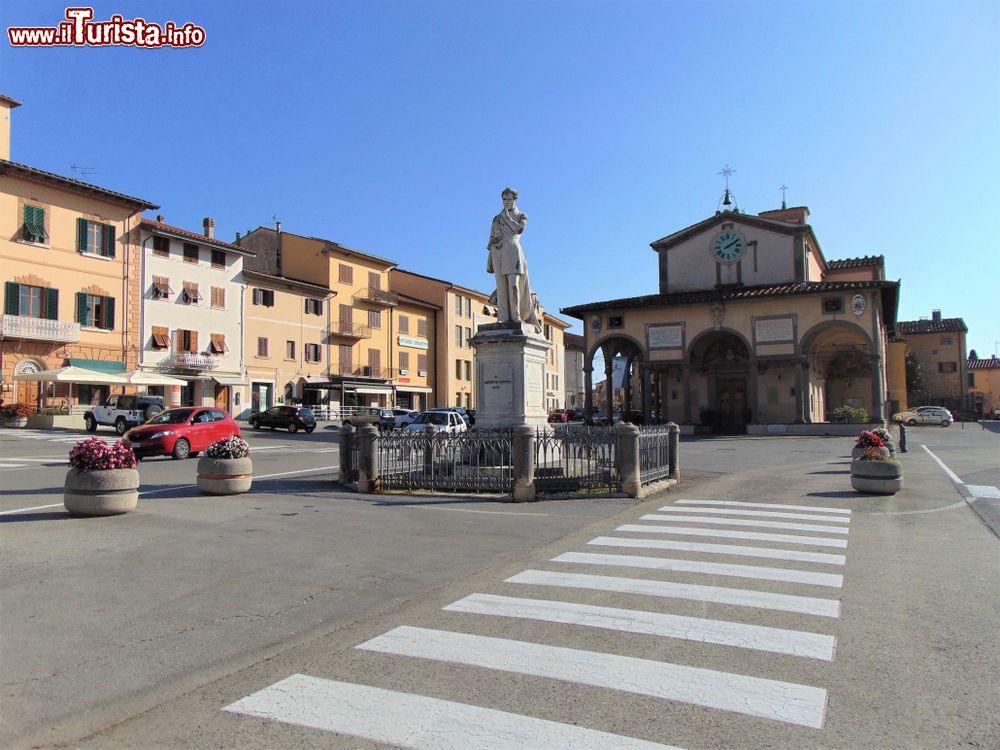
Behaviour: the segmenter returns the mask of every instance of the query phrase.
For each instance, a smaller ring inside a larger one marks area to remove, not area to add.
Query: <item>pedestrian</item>
[[[907,453],[906,438],[906,429],[904,424],[900,421],[899,428],[899,447],[901,453]]]

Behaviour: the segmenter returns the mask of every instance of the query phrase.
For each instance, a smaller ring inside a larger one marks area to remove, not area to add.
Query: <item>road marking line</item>
[[[320,472],[332,469],[339,469],[339,466],[328,466],[326,467],[317,467],[309,469],[269,474],[261,475],[255,475],[253,480],[259,480],[283,476],[287,476],[312,472]],[[171,491],[185,488],[196,487],[196,484],[185,484],[172,486],[159,489],[140,492],[140,497],[144,495]]]
[[[593,565],[625,567],[711,575],[786,582],[838,588],[842,587],[843,575],[796,570],[792,569],[718,563],[657,557],[568,552],[551,558],[551,562],[560,562]]]
[[[751,607],[835,618],[839,617],[840,607],[839,600],[781,594],[753,590],[677,583],[667,581],[532,570],[527,570],[507,579],[506,582],[535,585],[542,585],[603,591],[699,601],[720,604]]]
[[[653,525],[626,524],[615,528],[616,531],[643,533],[660,533],[677,535],[754,540],[755,541],[769,541],[782,543],[843,548],[848,546],[847,540],[843,539],[805,536],[728,530],[702,529],[691,527],[685,527]]]
[[[433,505],[406,504],[398,507],[434,510],[440,510],[456,512],[463,512],[485,514],[512,515],[527,516],[548,516],[551,514],[543,513],[520,512],[508,511],[491,511],[472,509],[456,508],[452,508]]]
[[[538,718],[396,691],[295,674],[224,708],[227,712],[261,718],[365,739],[383,744],[419,750],[440,750],[444,748],[475,748],[479,750],[552,750],[557,747],[584,750],[605,750],[611,748],[626,750],[681,750],[674,747]]]
[[[589,541],[587,544],[616,547],[626,547],[650,549],[664,549],[715,554],[786,560],[836,565],[845,565],[845,556],[841,555],[735,545],[712,544],[682,541],[612,537],[602,536]]]
[[[959,484],[963,483],[961,479],[939,458],[925,445],[921,446],[945,472],[954,483]]]
[[[406,626],[401,626],[359,645],[358,649],[480,667],[518,674],[523,674],[621,691],[712,708],[815,728],[823,726],[826,701],[825,689],[785,682],[643,659],[497,638]]]
[[[830,523],[850,524],[850,518],[837,517],[826,515],[781,512],[777,511],[743,510],[724,508],[695,508],[667,506],[659,508],[657,512],[678,513],[690,513],[694,512],[711,515],[724,515],[809,520],[818,520]]]
[[[281,449],[288,448],[294,448],[297,446],[287,445],[279,445],[275,446],[252,446],[252,452],[257,452],[261,451]]]
[[[650,520],[676,522],[674,521],[701,523],[716,525],[726,525],[771,528],[843,534],[849,534],[849,529],[838,527],[810,524],[800,524],[771,521],[762,521],[735,519],[723,519],[706,516],[694,516],[645,514],[639,520]]]
[[[63,503],[62,503],[30,507],[0,512],[0,515],[6,515],[20,513],[35,510],[45,509],[55,507],[63,507]]]
[[[1000,489],[994,486],[969,485],[965,485],[967,489],[973,497],[987,499],[1000,499]]]
[[[828,507],[820,507],[797,505],[789,505],[777,503],[763,503],[736,501],[685,499],[676,500],[676,504],[691,504],[725,506],[780,509],[781,510],[796,510],[824,512],[850,515],[853,512],[849,509],[845,509]]]
[[[51,463],[53,462],[64,463],[68,466],[69,465],[68,458],[65,454],[60,456],[44,457],[37,457],[31,458],[25,457],[9,458],[8,460],[23,462],[39,462],[44,463],[48,462]]]
[[[828,635],[732,622],[643,611],[589,605],[571,602],[530,599],[475,593],[442,608],[448,611],[528,619],[722,645],[832,661],[835,648],[835,639]]]

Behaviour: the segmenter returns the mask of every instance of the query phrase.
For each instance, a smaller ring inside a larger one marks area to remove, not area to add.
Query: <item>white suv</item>
[[[138,395],[111,395],[104,404],[93,408],[85,413],[84,418],[85,427],[88,432],[96,432],[98,425],[113,425],[117,434],[122,435],[130,428],[147,421],[164,409],[162,396]]]
[[[409,433],[425,431],[428,425],[432,426],[436,432],[461,433],[468,429],[464,420],[458,413],[450,411],[430,411],[419,414],[413,422],[405,427],[404,431]]]

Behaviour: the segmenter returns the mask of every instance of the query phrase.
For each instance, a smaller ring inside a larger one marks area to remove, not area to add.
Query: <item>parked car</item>
[[[123,441],[139,457],[170,455],[176,460],[195,456],[214,442],[234,436],[243,437],[239,427],[228,413],[220,409],[200,407],[182,407],[163,411],[145,423],[126,432]]]
[[[580,421],[584,420],[584,414],[582,409],[568,409],[569,416],[567,420],[571,422]]]
[[[468,418],[468,422],[470,426],[475,425],[476,421],[476,409],[467,409],[466,412]]]
[[[471,423],[471,419],[467,411],[462,407],[457,406],[455,407],[435,407],[427,411],[433,412],[451,412],[459,414],[468,427]]]
[[[645,423],[645,417],[641,410],[626,410],[621,416],[621,421],[637,425],[641,425]]]
[[[367,424],[378,426],[383,417],[383,413],[390,410],[377,407],[358,407],[353,414],[345,415],[342,419],[342,425],[352,425],[358,428]]]
[[[939,424],[945,427],[949,426],[954,419],[950,411],[942,407],[921,407],[914,410],[901,412],[893,415],[893,419],[911,426],[921,424]]]
[[[100,424],[114,426],[116,432],[120,435],[124,435],[129,428],[141,424],[164,410],[163,397],[143,394],[133,395],[113,395],[106,399],[103,405],[93,407],[84,414],[84,422],[87,432],[95,432]]]
[[[459,433],[467,431],[468,427],[461,415],[454,411],[442,409],[424,412],[418,415],[415,421],[404,428],[404,432],[413,433],[424,431],[428,425],[433,426],[435,432]]]
[[[268,427],[272,429],[283,428],[293,433],[301,429],[308,433],[314,432],[316,425],[316,419],[311,409],[297,406],[276,406],[264,411],[252,413],[248,420],[250,427],[256,430],[262,427]]]
[[[382,410],[379,425],[380,429],[387,430],[402,428],[413,422],[420,413],[419,411],[397,408]]]
[[[558,409],[550,412],[548,416],[548,423],[565,423],[569,421],[570,413],[567,409]]]

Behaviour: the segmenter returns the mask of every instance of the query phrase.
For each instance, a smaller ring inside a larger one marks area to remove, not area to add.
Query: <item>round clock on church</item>
[[[742,234],[731,230],[727,230],[719,234],[715,239],[712,245],[712,250],[714,258],[719,262],[724,263],[734,263],[741,259],[745,253],[746,249],[746,241]]]

